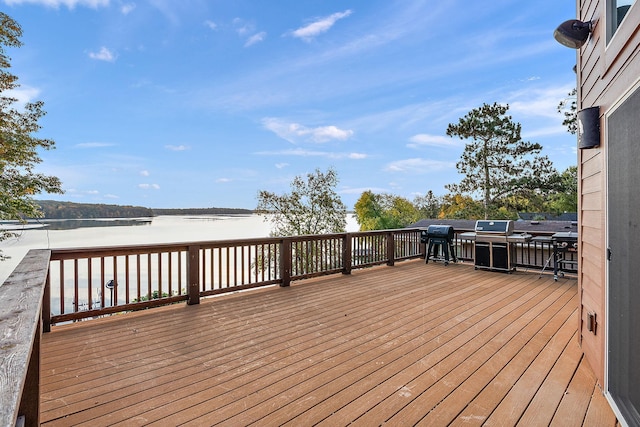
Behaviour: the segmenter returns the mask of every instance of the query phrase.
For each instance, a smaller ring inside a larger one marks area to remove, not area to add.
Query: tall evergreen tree
[[[461,157],[455,166],[464,177],[459,184],[450,184],[445,187],[454,194],[460,193],[481,194],[485,218],[488,218],[492,210],[496,208],[498,199],[510,196],[518,196],[525,197],[557,187],[559,176],[546,156],[541,156],[542,145],[536,143],[526,142],[521,139],[521,124],[513,122],[512,117],[506,114],[509,107],[495,103],[491,105],[486,104],[469,112],[455,124],[449,124],[446,132],[448,136],[455,137],[468,141]]]

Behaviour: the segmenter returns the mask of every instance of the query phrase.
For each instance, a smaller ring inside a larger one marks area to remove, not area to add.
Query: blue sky
[[[576,164],[576,138],[567,132],[555,107],[575,85],[576,52],[557,43],[551,33],[562,21],[575,18],[575,0],[479,0],[475,1],[397,0],[1,0],[2,10],[22,25],[24,47],[8,51],[21,87],[13,94],[22,101],[44,100],[47,113],[40,136],[56,140],[57,149],[42,153],[43,163],[37,170],[60,177],[67,194],[45,198],[86,203],[130,204],[151,207],[256,207],[258,190],[286,192],[293,177],[333,166],[341,179],[337,191],[350,209],[364,190],[397,194],[411,199],[430,190],[437,195],[447,194],[444,185],[461,181],[455,167],[465,143],[446,136],[446,127],[483,103],[508,103],[513,120],[522,124],[523,139],[540,143],[559,171]]]

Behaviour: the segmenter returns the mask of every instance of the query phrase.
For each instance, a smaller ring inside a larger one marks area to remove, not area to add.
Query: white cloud
[[[150,172],[146,170],[143,170],[138,173],[142,176],[148,177],[149,175],[150,177]]]
[[[217,28],[217,24],[214,22],[210,20],[205,20],[204,24],[210,29],[212,30],[216,30]]]
[[[216,183],[225,183],[232,182],[232,179],[228,178],[220,178],[215,180]]]
[[[417,158],[410,159],[402,160],[391,162],[383,169],[388,172],[396,172],[416,174],[422,174],[450,169],[455,169],[455,162],[448,162]]]
[[[116,145],[112,143],[94,142],[88,142],[86,143],[79,143],[74,146],[77,148],[95,148],[110,147]]]
[[[242,19],[238,18],[233,19],[233,24],[237,33],[241,36],[245,36],[253,32],[255,27],[253,24],[249,23],[245,23]]]
[[[160,187],[159,185],[154,183],[155,184],[141,183],[143,184],[138,184],[138,187],[145,190],[150,189],[158,190]]]
[[[266,37],[267,33],[263,31],[263,32],[258,33],[253,35],[254,36],[249,37],[244,46],[244,47],[248,47],[260,42],[262,42]]]
[[[171,151],[185,151],[190,149],[190,147],[183,145],[176,146],[174,145],[165,145],[165,148]]]
[[[538,88],[529,88],[527,87],[520,91],[510,93],[506,101],[509,105],[509,113],[514,115],[547,117],[562,122],[562,117],[557,111],[557,107],[560,101],[567,98],[569,92],[576,86],[573,83],[562,86],[558,86]]]
[[[383,193],[388,192],[388,188],[374,187],[360,187],[358,188],[348,188],[340,190],[339,193],[344,194],[360,194],[366,191],[371,191],[375,193]]]
[[[281,169],[286,167],[289,166],[289,163],[276,163],[275,166],[276,168]]]
[[[103,46],[98,52],[89,52],[89,57],[92,59],[104,61],[109,62],[113,62],[116,60],[116,56],[112,51],[107,48]]]
[[[123,4],[120,9],[122,14],[124,15],[128,15],[130,13],[136,8],[136,4],[134,3],[125,3],[127,4]]]
[[[363,159],[369,157],[365,154],[323,151],[309,150],[298,148],[293,149],[273,151],[268,151],[254,152],[253,155],[270,156],[286,156],[309,157],[323,157],[331,159]],[[288,165],[288,163],[280,163],[275,166],[282,165]]]
[[[5,0],[5,3],[10,6],[14,5],[27,4],[33,4],[45,6],[54,8],[58,8],[61,6],[65,6],[71,10],[77,6],[84,6],[92,8],[96,8],[109,5],[110,0]]]
[[[291,32],[292,36],[298,38],[308,41],[312,39],[318,35],[328,31],[337,21],[351,15],[352,11],[350,10],[345,10],[347,11],[335,13],[329,16],[320,18],[303,27],[301,27]]]
[[[26,103],[33,102],[40,93],[39,89],[23,85],[17,88],[11,89],[6,91],[3,96],[16,99],[18,105],[23,107]]]
[[[460,142],[449,137],[439,135],[421,134],[417,134],[408,139],[412,143],[407,145],[407,147],[414,148],[421,146],[448,147],[452,147],[459,146]]]
[[[105,194],[103,197],[107,199],[119,199],[119,196],[112,194]]]
[[[332,125],[328,126],[322,126],[314,128],[309,128],[297,123],[287,122],[277,118],[265,118],[262,121],[264,127],[273,132],[280,137],[292,143],[296,143],[305,141],[319,143],[327,142],[331,140],[347,140],[355,133],[351,130],[344,130]]]

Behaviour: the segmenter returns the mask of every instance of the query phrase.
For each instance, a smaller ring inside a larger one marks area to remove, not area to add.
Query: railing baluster
[[[137,301],[141,301],[141,258],[140,254],[136,254],[136,279]]]
[[[104,262],[104,256],[103,256],[101,257],[100,258],[100,308],[105,308],[106,304],[105,303],[105,275],[104,271],[105,267]]]
[[[65,313],[64,304],[65,295],[64,286],[64,281],[65,283],[64,276],[64,260],[62,260],[61,259],[59,269],[60,267],[59,281],[60,279],[59,288],[59,294],[60,300],[59,309],[60,314],[64,314]]]
[[[73,303],[74,311],[79,311],[79,283],[78,268],[78,264],[79,260],[75,259],[73,263],[74,272],[73,273],[74,286]]]
[[[129,304],[131,301],[130,297],[129,288],[130,282],[129,275],[131,271],[129,263],[129,260],[130,256],[125,254],[124,259],[124,286],[125,294],[124,301],[125,299],[125,304]]]
[[[94,304],[92,292],[93,292],[93,279],[92,275],[93,261],[93,257],[88,257],[87,260],[87,293],[88,299],[87,297],[88,304],[87,309],[90,310],[92,309]]]

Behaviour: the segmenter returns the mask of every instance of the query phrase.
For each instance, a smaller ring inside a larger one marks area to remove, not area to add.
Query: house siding
[[[597,376],[599,384],[603,389],[605,374],[606,291],[607,278],[606,261],[607,231],[606,192],[607,124],[605,118],[619,100],[637,84],[640,73],[640,5],[633,7],[611,41],[606,46],[606,0],[577,0],[578,19],[585,21],[597,21],[589,42],[578,51],[577,66],[578,110],[594,106],[600,106],[601,144],[598,148],[579,150],[578,157],[579,262],[580,268],[578,279],[581,298],[581,344],[586,358]],[[596,313],[597,327],[595,333],[587,331],[587,313]]]

